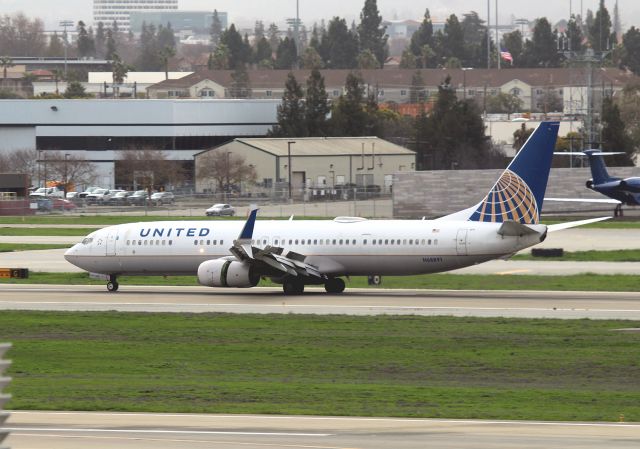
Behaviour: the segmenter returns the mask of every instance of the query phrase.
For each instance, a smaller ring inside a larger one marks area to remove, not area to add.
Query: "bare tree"
[[[119,151],[118,160],[116,163],[116,185],[127,186],[137,189],[153,190],[178,185],[185,179],[186,174],[184,168],[180,162],[169,160],[167,154],[162,150],[150,147],[145,147],[141,148],[132,148]]]
[[[243,157],[222,151],[211,150],[201,157],[196,168],[196,177],[201,180],[207,180],[211,179],[215,181],[218,190],[229,192],[232,185],[239,185],[243,182],[254,182],[257,177],[255,169],[252,165],[248,165]]]
[[[94,183],[96,176],[94,165],[87,161],[83,156],[70,153],[63,153],[59,151],[48,151],[43,154],[46,158],[41,159],[40,163],[46,163],[47,175],[47,181],[53,181],[63,188],[65,192],[73,190],[79,185],[88,185]]]

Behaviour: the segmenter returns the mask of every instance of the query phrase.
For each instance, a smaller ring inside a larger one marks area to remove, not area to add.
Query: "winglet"
[[[247,220],[238,238],[239,241],[248,240],[252,239],[254,227],[257,216],[258,208],[251,210],[251,211]]]

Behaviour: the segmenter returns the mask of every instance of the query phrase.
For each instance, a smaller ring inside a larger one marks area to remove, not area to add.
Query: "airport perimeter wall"
[[[504,169],[494,169],[490,170],[453,170],[402,172],[393,174],[393,217],[398,218],[434,218],[468,208],[481,201],[500,175]],[[586,188],[586,181],[592,177],[589,167],[582,168],[552,168],[545,197],[581,198],[602,199],[607,198]],[[588,211],[601,211],[612,212],[615,206],[606,204],[553,202],[548,201],[543,204],[543,214]],[[613,176],[620,177],[640,176],[640,167],[611,167],[608,172]]]

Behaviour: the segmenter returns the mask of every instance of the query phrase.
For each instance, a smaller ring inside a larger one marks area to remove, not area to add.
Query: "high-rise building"
[[[130,28],[130,13],[134,11],[155,11],[178,10],[178,0],[93,0],[94,10],[94,23],[102,22],[106,25],[110,26],[115,21],[121,31],[128,31]]]

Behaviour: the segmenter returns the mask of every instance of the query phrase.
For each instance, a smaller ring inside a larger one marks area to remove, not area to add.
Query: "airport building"
[[[209,35],[214,16],[213,11],[176,11],[172,10],[154,11],[141,10],[130,12],[130,29],[135,33],[141,33],[143,24],[156,26],[156,28],[170,24],[175,33],[190,31],[196,34],[205,35]],[[227,13],[218,11],[218,18],[222,26],[222,29],[226,29],[228,20]]]
[[[186,101],[164,100],[2,100],[3,106],[0,110],[0,152],[24,149],[39,150],[38,160],[46,161],[48,153],[69,154],[82,157],[93,164],[97,175],[96,184],[108,188],[116,188],[116,165],[125,152],[148,148],[159,149],[163,151],[167,159],[175,162],[176,167],[188,173],[193,174],[193,158],[195,154],[239,137],[265,136],[277,121],[277,110],[280,100],[192,100]]]
[[[94,23],[102,22],[110,25],[115,21],[121,31],[129,31],[130,27],[130,13],[137,11],[157,11],[178,10],[178,0],[93,0],[93,15]]]
[[[215,179],[201,176],[204,167],[215,162],[210,158],[220,154],[229,157],[240,157],[248,164],[254,167],[257,177],[257,184],[263,187],[257,192],[274,197],[287,197],[291,188],[291,197],[297,199],[324,199],[328,197],[350,197],[355,189],[373,194],[390,193],[393,173],[415,170],[415,152],[377,137],[312,137],[310,138],[238,138],[212,149],[204,151],[195,155],[196,174],[196,192],[216,192],[217,187]]]

